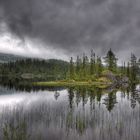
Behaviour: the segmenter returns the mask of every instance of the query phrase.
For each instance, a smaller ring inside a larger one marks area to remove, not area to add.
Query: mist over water
[[[117,139],[124,140],[124,139],[131,140],[140,140],[140,134],[139,132],[140,128],[140,98],[139,85],[137,87],[125,90],[124,89],[117,91],[103,90],[94,88],[94,90],[90,90],[86,88],[74,88],[58,90],[57,89],[51,90],[46,89],[46,90],[27,91],[23,91],[12,89],[5,88],[1,87],[0,90],[1,93],[0,98],[0,139],[4,139],[5,135],[11,136],[11,133],[15,133],[17,135],[23,135],[24,139],[31,140],[39,140],[37,139],[46,140],[46,139],[53,140],[64,140],[66,139],[71,140],[75,139],[76,140],[119,140]]]

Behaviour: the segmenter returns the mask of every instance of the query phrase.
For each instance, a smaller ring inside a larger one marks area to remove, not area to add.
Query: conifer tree
[[[95,72],[95,52],[94,54],[93,50],[91,50],[91,54],[90,63],[90,75],[93,75]]]
[[[74,66],[73,57],[71,57],[70,62],[70,79],[73,79],[74,77]]]
[[[131,54],[131,65],[130,78],[132,82],[135,82],[136,81],[137,73],[137,59],[135,55],[133,54]]]
[[[121,74],[126,75],[127,69],[126,71],[126,66],[125,62],[122,62],[121,73]]]
[[[112,51],[111,48],[107,53],[106,57],[104,58],[105,60],[106,65],[107,63],[108,70],[113,71],[111,72],[116,72],[117,64],[117,59],[115,55]]]
[[[86,76],[86,57],[84,52],[83,57],[83,63],[82,68],[83,76]]]
[[[76,65],[76,74],[78,75],[80,71],[80,65],[81,61],[79,57],[80,56],[77,56]]]
[[[130,63],[128,61],[127,68],[127,77],[130,77]]]
[[[97,57],[97,76],[100,76],[102,72],[103,68],[102,62],[100,57]]]
[[[124,74],[126,74],[126,65],[124,61],[123,71],[124,69]]]

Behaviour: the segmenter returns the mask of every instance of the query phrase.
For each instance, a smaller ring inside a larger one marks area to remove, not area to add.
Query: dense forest
[[[139,59],[133,54],[131,54],[130,59],[131,60],[126,63],[125,61],[121,66],[117,65],[117,63],[118,59],[112,50],[110,49],[107,53],[105,57],[102,58],[98,56],[91,50],[91,54],[90,58],[84,54],[83,53],[83,57],[81,59],[78,55],[76,61],[73,60],[73,57],[71,57],[70,61],[70,65],[68,74],[67,78],[69,79],[78,80],[83,80],[83,81],[87,80],[91,80],[93,81],[100,77],[101,77],[107,74],[112,75],[116,75],[122,77],[127,77],[129,78],[131,82],[136,82],[139,80],[140,72],[140,59]]]
[[[4,76],[11,77],[21,77],[25,79],[49,80],[60,80],[64,79],[77,81],[95,81],[95,80],[100,78],[102,80],[104,77],[104,75],[115,75],[129,78],[132,82],[136,82],[139,80],[140,74],[140,59],[139,59],[133,54],[131,54],[130,59],[131,60],[126,63],[125,61],[121,66],[117,65],[118,59],[113,51],[110,49],[107,53],[105,57],[102,58],[96,55],[92,49],[90,57],[86,56],[84,53],[82,57],[77,56],[76,61],[72,56],[69,63],[65,61],[52,59],[48,60],[36,59],[23,59],[6,63],[1,64],[0,67],[0,75],[4,77]]]
[[[2,64],[1,63],[0,70],[0,75],[2,76],[17,77],[21,77],[25,79],[33,79],[33,78],[45,80],[51,79],[56,80],[64,78],[62,79],[64,79],[66,75],[67,70],[68,72],[69,63],[61,60],[49,59],[51,60],[28,59],[24,59],[22,60],[18,60],[14,62],[10,62]]]

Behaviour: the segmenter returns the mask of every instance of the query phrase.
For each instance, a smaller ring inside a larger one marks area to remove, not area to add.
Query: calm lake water
[[[72,88],[68,89],[62,88],[45,89],[31,90],[15,90],[14,88],[10,89],[2,86],[0,88],[0,140],[140,140],[140,86],[133,86],[129,89],[109,90],[103,90],[95,88],[90,90],[86,88]]]

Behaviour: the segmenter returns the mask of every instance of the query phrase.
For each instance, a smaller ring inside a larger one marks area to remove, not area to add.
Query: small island
[[[107,53],[107,55],[103,58],[96,56],[92,49],[90,58],[84,54],[83,53],[83,57],[81,59],[78,55],[76,60],[75,62],[72,56],[71,59],[70,59],[68,71],[67,71],[65,79],[61,80],[52,81],[46,82],[48,81],[42,82],[34,82],[33,84],[36,86],[61,86],[65,87],[84,86],[90,87],[94,86],[100,88],[114,87],[113,88],[120,86],[119,87],[126,85],[127,85],[131,82],[136,83],[138,83],[138,74],[137,74],[139,69],[137,59],[135,55],[133,54],[131,54],[131,58],[130,62],[127,62],[127,66],[125,62],[123,62],[122,66],[117,65],[118,58],[117,60],[116,56],[112,50],[110,49]]]
[[[136,59],[138,58],[133,54],[131,54],[130,61],[126,62],[122,62],[122,64],[121,65],[119,60],[111,49],[109,49],[109,50],[105,56],[106,57],[100,57],[95,54],[93,50],[91,50],[90,55],[90,57],[83,53],[82,57],[78,56],[77,57],[76,59],[72,57],[70,58],[70,62],[65,61],[61,60],[51,59],[46,60],[42,59],[34,59],[28,58],[18,59],[15,61],[11,61],[0,65],[0,76],[1,78],[0,83],[3,85],[7,85],[7,84],[11,87],[16,85],[19,87],[25,86],[34,87],[73,87],[80,86],[89,87],[106,88],[110,87],[114,89],[114,88],[118,87],[127,86],[131,83],[135,84],[139,83],[140,71],[139,64],[140,66],[140,59]]]

